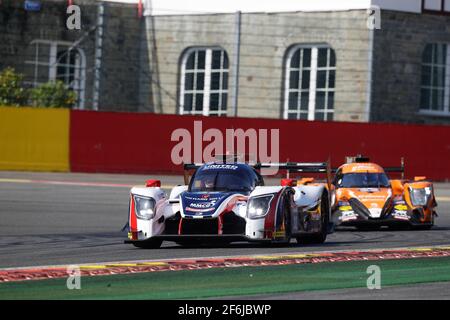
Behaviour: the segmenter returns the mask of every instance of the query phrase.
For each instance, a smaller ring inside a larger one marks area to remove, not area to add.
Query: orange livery
[[[401,167],[397,168],[384,168],[372,162],[367,158],[359,156],[354,158],[348,158],[348,162],[337,169],[332,183],[335,190],[335,199],[333,209],[334,222],[338,225],[349,226],[355,226],[359,228],[377,228],[383,226],[409,225],[418,228],[431,228],[434,224],[434,219],[437,215],[436,210],[437,205],[434,194],[433,184],[424,177],[417,177],[412,181],[403,179],[404,171],[403,159]],[[402,174],[402,179],[390,180],[385,172],[398,172]]]

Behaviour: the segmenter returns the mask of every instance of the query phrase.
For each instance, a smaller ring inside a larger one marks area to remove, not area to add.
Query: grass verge
[[[387,286],[450,281],[450,258],[428,258],[424,259],[389,260],[381,261],[362,261],[279,266],[255,267],[222,268],[201,270],[157,272],[134,274],[86,277],[81,278],[81,290],[68,290],[66,286],[66,279],[56,279],[7,283],[0,283],[0,299],[189,299],[260,294],[265,294],[364,287],[369,276],[366,269],[371,265],[378,265],[381,269],[381,286]]]

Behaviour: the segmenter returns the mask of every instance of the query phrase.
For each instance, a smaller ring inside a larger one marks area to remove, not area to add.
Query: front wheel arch
[[[328,226],[330,219],[331,210],[330,205],[330,201],[327,190],[324,190],[321,197],[321,213],[322,211],[321,218],[321,227],[319,233],[307,234],[303,234],[296,237],[297,242],[300,244],[321,244],[325,242],[328,234]],[[323,214],[325,210],[326,214]]]

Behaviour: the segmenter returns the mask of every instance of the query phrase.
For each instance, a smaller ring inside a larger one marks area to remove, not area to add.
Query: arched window
[[[420,110],[430,113],[449,113],[449,108],[450,75],[450,60],[449,56],[450,54],[449,45],[445,44],[428,44],[424,50],[422,58],[421,94],[421,101]]]
[[[35,87],[46,82],[51,81],[60,80],[64,82],[68,88],[72,89],[77,95],[76,107],[80,109],[84,109],[85,102],[86,62],[84,51],[79,48],[74,48],[70,42],[65,42],[42,40],[35,40],[31,42],[33,60],[28,60],[24,62],[32,67],[33,74],[30,80],[31,84]]]
[[[325,44],[323,45],[297,45],[291,48],[288,53],[285,67],[286,71],[284,117],[286,119],[323,120],[328,121],[333,120],[336,70],[336,59],[334,50]]]
[[[212,116],[227,116],[228,84],[229,62],[226,51],[219,47],[209,47],[207,48],[192,48],[187,50],[182,57],[181,73],[180,108],[180,114],[186,114]]]

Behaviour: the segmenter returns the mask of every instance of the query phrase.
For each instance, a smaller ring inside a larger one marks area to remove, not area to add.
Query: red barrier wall
[[[70,127],[70,159],[72,172],[152,173],[180,173],[182,168],[173,164],[171,160],[171,150],[178,143],[170,141],[173,130],[180,128],[187,128],[193,136],[194,121],[202,121],[203,129],[216,128],[223,132],[227,129],[280,129],[280,161],[324,161],[330,156],[334,168],[343,163],[345,156],[363,154],[383,166],[399,166],[401,157],[405,157],[406,165],[406,176],[423,175],[435,180],[442,180],[450,178],[450,126],[403,125],[399,124],[372,124],[260,119],[236,118],[219,118],[129,113],[115,113],[80,111],[72,111]]]

